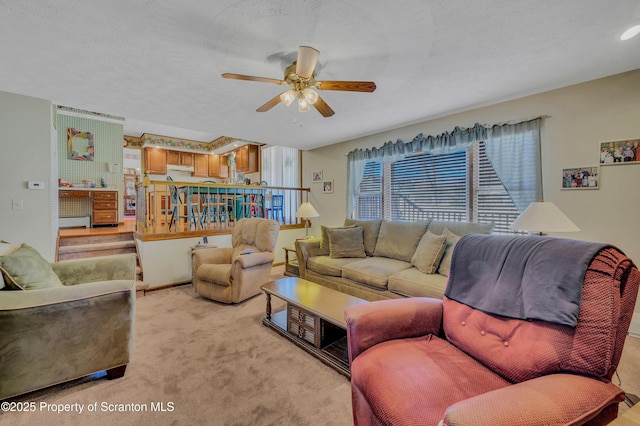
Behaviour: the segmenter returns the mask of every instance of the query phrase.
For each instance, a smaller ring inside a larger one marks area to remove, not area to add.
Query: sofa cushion
[[[341,258],[333,259],[328,256],[315,256],[307,259],[307,269],[316,273],[328,276],[338,277],[342,277],[342,270],[343,266],[361,260],[361,258]]]
[[[327,229],[327,235],[329,240],[330,252],[330,258],[362,258],[366,257],[364,248],[363,233],[362,227],[357,226],[352,228],[338,229]]]
[[[321,238],[320,243],[317,254],[319,256],[328,256],[330,253],[330,245],[328,237],[327,232],[328,227],[321,225]],[[350,226],[338,227],[334,227],[330,229],[342,229],[355,227],[355,225],[348,225]]]
[[[412,258],[411,263],[421,272],[428,274],[432,274],[436,272],[445,252],[447,239],[446,235],[436,235],[428,231],[423,236],[420,241]]]
[[[442,299],[447,283],[447,278],[439,274],[426,274],[413,267],[408,269],[398,272],[390,276],[388,280],[388,290],[400,295],[411,297],[430,297]]]
[[[380,229],[383,220],[358,220],[346,218],[343,226],[361,226],[363,229],[363,233],[364,245],[365,251],[368,256],[373,256]]]
[[[26,244],[22,244],[18,249],[11,253],[0,257],[0,264],[6,285],[11,289],[18,290],[22,290],[55,287],[61,287],[62,283],[51,267],[50,263],[43,258],[34,248]]]
[[[387,289],[388,277],[400,271],[411,267],[411,263],[400,260],[382,257],[370,257],[345,265],[342,269],[342,277],[377,288]]]
[[[426,230],[428,222],[395,222],[384,220],[381,225],[373,256],[391,258],[407,262],[411,262],[412,257],[419,242]]]
[[[449,272],[450,268],[451,260],[455,244],[460,240],[461,236],[455,234],[448,229],[446,227],[442,233],[447,237],[446,250],[438,269],[438,273],[448,277]]]
[[[351,367],[352,387],[354,391],[354,406],[367,404],[371,407],[375,407],[377,418],[372,412],[370,418],[374,418],[379,424],[396,425],[436,425],[441,419],[448,407],[454,403],[510,385],[508,381],[481,364],[450,343],[434,335],[388,340],[378,344],[358,355],[353,361]],[[474,417],[470,417],[466,424],[473,424]],[[464,381],[461,381],[461,371],[465,372]]]
[[[460,236],[471,233],[478,234],[491,234],[494,227],[494,223],[477,223],[453,221],[440,221],[434,220],[429,223],[428,230],[433,233],[438,235],[443,233],[445,228],[448,229],[455,234]]]

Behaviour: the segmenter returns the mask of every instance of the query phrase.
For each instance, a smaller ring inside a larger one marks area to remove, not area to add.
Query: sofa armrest
[[[199,249],[192,251],[192,283],[195,285],[197,281],[197,272],[200,266],[204,264],[231,264],[231,260],[233,251],[233,248],[229,247],[223,248],[215,248]]]
[[[52,263],[52,268],[61,281],[65,286],[69,286],[86,283],[115,280],[135,280],[136,254],[122,254],[112,256],[82,259]]]
[[[295,242],[297,261],[298,259],[299,274],[300,278],[306,278],[306,264],[308,259],[312,257],[316,256],[320,246],[321,239],[308,239],[304,240],[296,240]]]
[[[512,385],[456,403],[447,409],[441,424],[446,426],[465,425],[472,419],[474,424],[490,425],[501,424],[517,425],[582,424],[594,418],[607,406],[615,403],[615,413],[617,413],[617,403],[624,401],[624,392],[619,388],[610,382],[593,378],[569,374],[552,374]]]
[[[361,353],[367,349],[379,343],[389,340],[421,336],[431,334],[441,334],[442,312],[442,300],[431,298],[409,298],[377,301],[351,307],[344,311],[347,328],[349,359],[350,363]]]
[[[233,260],[233,264],[239,264],[242,269],[245,269],[261,265],[268,264],[272,264],[275,255],[271,252],[256,252],[251,254],[240,255],[236,256]]]
[[[135,280],[113,280],[108,281],[21,291],[13,290],[0,292],[0,323],[4,329],[0,336],[0,357],[2,364],[0,378],[0,400],[97,372],[124,366],[128,363],[133,344],[135,309]]]

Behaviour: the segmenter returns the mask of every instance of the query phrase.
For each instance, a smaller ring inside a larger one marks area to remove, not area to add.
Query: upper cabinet
[[[191,176],[200,177],[209,177],[209,170],[208,159],[209,155],[205,154],[193,154],[193,162],[194,170]]]
[[[259,172],[259,147],[256,145],[244,145],[236,150],[236,168],[237,172],[242,173],[254,173]]]
[[[209,154],[208,157],[208,173],[209,177],[222,178],[228,178],[229,176],[227,158],[226,156],[215,154]]]
[[[144,148],[144,158],[145,162],[144,166],[145,173],[152,174],[156,174],[165,175],[167,172],[167,151],[163,149],[151,148]]]
[[[188,166],[194,166],[194,154],[189,152],[166,150],[167,160],[166,158],[167,164],[175,165]]]
[[[204,154],[172,150],[168,150],[160,148],[144,148],[144,173],[151,174],[166,175],[171,166],[182,166],[193,167],[192,176],[206,178],[208,177],[224,179],[229,178],[228,153],[222,154]],[[256,173],[260,171],[259,162],[259,147],[256,145],[245,145],[235,150],[236,156],[236,171],[239,173]]]

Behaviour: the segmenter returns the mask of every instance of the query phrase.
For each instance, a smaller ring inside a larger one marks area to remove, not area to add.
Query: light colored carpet
[[[136,330],[133,355],[124,378],[110,381],[103,378],[84,378],[18,397],[11,401],[36,402],[36,412],[10,413],[0,412],[0,424],[23,425],[189,425],[351,425],[350,381],[260,323],[265,307],[265,295],[260,295],[240,305],[223,305],[198,297],[190,284],[179,287],[151,292],[137,299]],[[628,392],[639,394],[640,339],[628,337],[618,371],[620,382],[616,376],[613,381]],[[40,404],[82,404],[84,413],[57,413],[41,409]],[[103,404],[135,404],[150,411],[144,412],[102,411]],[[273,297],[273,311],[284,308],[284,303]],[[98,412],[87,412],[87,406],[97,403]],[[281,277],[281,269],[275,268],[273,278]],[[163,407],[166,411],[152,411],[152,402],[155,408]],[[626,411],[626,405],[621,403],[621,412]]]
[[[265,298],[262,294],[242,304],[229,306],[198,298],[190,284],[179,287],[151,292],[137,299],[136,330],[132,359],[123,378],[109,381],[105,379],[81,379],[17,398],[13,401],[35,401],[39,409],[32,413],[0,413],[0,423],[16,425],[54,424],[59,425],[205,425],[351,425],[350,381],[260,323],[265,311]],[[151,410],[151,403],[163,403],[165,409],[174,411],[136,412],[100,412],[103,402],[109,404],[136,403]],[[40,411],[40,402],[52,404],[81,404],[86,408],[82,414]],[[98,402],[98,413],[87,412],[87,406]],[[274,311],[285,306],[273,300]]]

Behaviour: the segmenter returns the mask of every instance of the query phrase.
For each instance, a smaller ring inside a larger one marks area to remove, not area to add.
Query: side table
[[[299,277],[299,271],[298,262],[296,257],[296,250],[295,245],[291,245],[293,246],[283,247],[285,254],[285,268],[284,275],[291,277]],[[293,258],[290,258],[292,252],[293,254]]]

